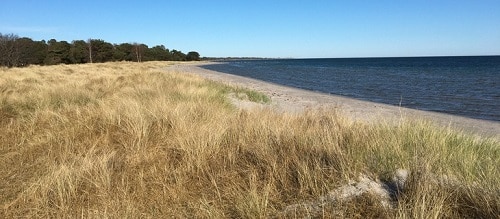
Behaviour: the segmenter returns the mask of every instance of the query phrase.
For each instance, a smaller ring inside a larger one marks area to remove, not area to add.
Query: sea
[[[336,58],[314,59],[268,59],[220,61],[216,64],[206,65],[202,68],[257,79],[283,85],[324,93],[344,96],[357,99],[428,111],[438,112],[491,121],[500,121],[500,56],[455,56],[451,57],[408,57],[386,58]]]

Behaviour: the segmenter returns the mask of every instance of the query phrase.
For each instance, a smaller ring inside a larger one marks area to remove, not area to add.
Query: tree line
[[[100,39],[74,40],[70,43],[66,41],[58,41],[54,39],[37,41],[31,39],[27,37],[19,37],[14,34],[4,34],[0,33],[0,66],[13,67],[19,67],[31,65],[81,64],[82,63],[98,63],[114,61],[131,61],[135,62],[154,61],[196,61],[200,60],[200,56],[198,52],[192,51],[187,54],[174,49],[170,50],[162,45],[158,45],[151,48],[144,44],[138,43],[131,43],[113,44]]]

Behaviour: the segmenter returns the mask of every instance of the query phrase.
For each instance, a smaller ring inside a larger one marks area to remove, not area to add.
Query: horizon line
[[[495,54],[497,55],[437,55],[409,56],[362,56],[340,57],[251,57],[253,56],[248,57],[242,56],[243,57],[236,56],[220,57],[216,57],[206,56],[202,58],[207,59],[339,59],[360,58],[418,58],[451,57],[489,57],[500,56],[500,54]]]

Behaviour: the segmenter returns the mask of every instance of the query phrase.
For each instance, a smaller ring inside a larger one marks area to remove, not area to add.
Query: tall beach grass
[[[242,88],[236,88],[197,77],[168,70],[162,62],[43,66],[32,66],[24,68],[0,69],[0,186],[1,218],[27,217],[32,218],[60,217],[79,218],[249,218],[289,217],[281,214],[285,206],[315,199],[364,174],[376,179],[388,180],[396,169],[407,169],[411,173],[405,191],[398,195],[394,209],[381,206],[374,196],[367,194],[349,202],[326,205],[320,214],[313,215],[309,212],[297,212],[296,217],[407,218],[496,218],[500,209],[500,143],[494,139],[482,139],[437,126],[428,122],[403,119],[397,124],[355,122],[333,110],[327,109],[310,110],[302,113],[279,113],[268,109],[240,110],[233,106],[227,96],[232,93],[243,94],[253,101],[266,103],[270,100],[264,95]]]

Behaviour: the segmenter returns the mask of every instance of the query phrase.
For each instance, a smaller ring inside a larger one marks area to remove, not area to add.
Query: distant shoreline
[[[330,94],[334,94],[357,99],[428,111],[438,112],[473,118],[500,122],[500,115],[497,111],[500,104],[497,100],[500,94],[495,84],[498,79],[498,73],[500,56],[496,57],[433,57],[411,58],[376,58],[354,59],[297,59],[230,61],[222,61],[214,65],[205,65],[203,68],[215,71],[252,78],[287,86]]]
[[[496,139],[500,139],[500,122],[476,119],[435,112],[418,110],[354,99],[346,97],[311,91],[279,85],[268,82],[210,70],[200,67],[204,65],[216,64],[218,61],[204,61],[197,63],[185,63],[168,67],[181,72],[195,74],[208,79],[247,88],[261,92],[269,96],[272,102],[270,106],[263,106],[286,112],[300,112],[307,109],[327,107],[328,108],[336,108],[356,121],[379,122],[398,122],[401,118],[414,119],[422,119],[431,121],[443,127],[450,127],[457,130],[478,135],[482,137],[491,137]]]
[[[205,61],[211,61],[215,62],[220,61],[233,61],[256,60],[297,60],[320,59],[381,59],[388,58],[392,59],[397,58],[434,58],[438,57],[442,58],[451,57],[499,57],[500,55],[455,55],[457,56],[449,55],[437,55],[431,56],[433,55],[425,56],[390,56],[356,57],[297,57],[299,58],[293,57],[237,57],[203,57],[202,60]]]

